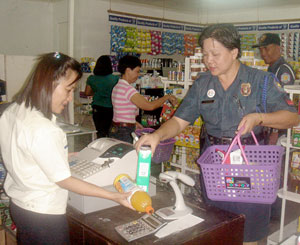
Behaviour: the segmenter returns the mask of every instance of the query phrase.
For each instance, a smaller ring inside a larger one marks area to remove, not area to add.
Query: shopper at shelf
[[[104,137],[108,137],[110,127],[112,122],[113,114],[113,109],[111,100],[111,96],[112,90],[115,85],[118,81],[119,77],[112,74],[113,72],[110,57],[106,55],[102,55],[104,56],[99,57],[96,63],[96,65],[93,71],[94,75],[90,75],[87,80],[85,91],[85,94],[88,96],[93,95],[92,107],[93,119],[97,133],[98,138]]]
[[[15,100],[4,112],[0,118],[0,146],[4,164],[7,170],[7,174],[4,184],[5,193],[10,197],[10,214],[17,228],[17,244],[69,244],[69,234],[67,220],[65,215],[69,190],[84,195],[110,199],[132,209],[127,199],[129,193],[123,194],[109,191],[71,176],[68,160],[68,147],[66,135],[61,128],[56,125],[56,114],[64,113],[67,109],[67,105],[72,99],[75,86],[82,75],[80,64],[75,60],[61,53],[56,52],[42,55],[38,58],[38,62],[24,87]]]
[[[262,130],[263,126],[278,128],[288,128],[298,124],[299,120],[297,113],[288,96],[279,86],[270,73],[255,69],[242,64],[237,60],[240,56],[240,35],[232,24],[217,24],[209,26],[203,30],[199,42],[203,50],[204,60],[208,70],[196,80],[190,89],[173,117],[152,134],[142,136],[135,146],[138,150],[144,144],[151,146],[153,152],[160,141],[176,136],[188,125],[193,123],[198,117],[202,116],[207,132],[204,145],[201,149],[202,153],[210,144],[230,144],[237,131],[244,127],[241,140],[243,144],[255,144],[250,133],[252,129],[255,133],[257,138],[260,142],[264,141]],[[270,216],[270,205],[247,203],[212,201],[207,198],[204,182],[200,173],[203,199],[206,203],[234,213],[243,213],[246,218],[244,232],[244,244],[254,244],[267,235]],[[264,86],[266,86],[267,100],[263,99]],[[264,80],[269,82],[265,85]]]
[[[135,89],[132,85],[138,78],[141,66],[141,62],[139,58],[132,56],[127,55],[121,58],[119,62],[118,69],[121,74],[121,78],[113,89],[112,94],[112,98],[113,110],[114,112],[112,125],[109,136],[115,138],[128,142],[132,143],[133,139],[132,138],[131,133],[135,131],[137,125],[138,128],[143,127],[138,123],[136,121],[136,116],[138,115],[139,109],[150,111],[154,110],[163,105],[164,102],[168,100],[174,105],[178,104],[175,96],[171,95],[166,95],[156,100],[150,102]]]

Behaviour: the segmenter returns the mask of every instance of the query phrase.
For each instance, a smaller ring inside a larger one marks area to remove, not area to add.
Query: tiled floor
[[[288,201],[287,201],[286,205],[286,209],[285,222],[287,224],[298,218],[300,215],[300,204]],[[92,140],[91,135],[84,135],[80,136],[75,136],[74,139],[74,151],[79,151],[83,149]],[[278,219],[272,219],[269,226],[269,234],[271,234],[279,229],[280,225],[280,218],[276,218]],[[152,174],[157,177],[160,171],[160,165],[156,164],[157,165],[152,165]],[[267,237],[259,242],[259,245],[263,245],[267,244]]]

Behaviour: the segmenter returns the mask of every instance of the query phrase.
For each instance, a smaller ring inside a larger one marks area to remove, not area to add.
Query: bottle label
[[[136,186],[128,177],[124,176],[119,179],[117,184],[116,184],[118,189],[118,187],[122,190],[119,192],[126,193],[124,192],[129,192],[133,191],[136,187]]]

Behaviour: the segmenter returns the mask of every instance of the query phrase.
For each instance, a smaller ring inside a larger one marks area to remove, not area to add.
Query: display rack
[[[194,179],[196,183],[197,183],[199,179],[198,174],[199,176],[200,172],[198,165],[196,164],[196,160],[199,156],[199,149],[190,147],[174,145],[173,151],[169,161],[165,163],[163,162],[161,165],[161,172],[167,171],[168,170],[172,170],[172,167],[176,169],[176,171],[178,171],[184,174],[186,174],[192,177],[196,175]],[[184,185],[180,185],[181,192],[186,194],[191,191],[189,186]],[[194,157],[191,151],[191,150],[197,152],[198,152],[194,160],[194,164],[191,164],[192,158]],[[165,166],[168,165],[168,167]]]
[[[287,137],[282,139],[281,144],[286,148],[285,154],[284,175],[283,188],[278,191],[278,195],[282,200],[282,208],[281,213],[280,226],[279,230],[268,237],[268,245],[278,244],[280,242],[285,239],[291,234],[296,232],[296,226],[290,225],[284,227],[285,216],[286,202],[287,200],[295,202],[300,203],[300,194],[295,193],[290,191],[289,192],[287,188],[288,182],[288,178],[290,159],[290,153],[292,149],[300,149],[300,147],[296,147],[291,144],[291,127],[287,131]],[[289,95],[291,100],[293,100],[294,95],[300,95],[300,85],[285,85],[284,89]]]
[[[187,174],[189,175],[194,174],[198,175],[200,172],[198,167],[196,164],[196,158],[195,161],[194,167],[189,166],[188,164],[192,148],[194,150],[200,150],[196,148],[183,145],[176,145],[176,142],[175,145],[173,149],[173,153],[168,163],[170,167],[174,167],[182,173]],[[174,95],[180,99],[183,99],[190,87],[193,83],[194,82],[191,78],[191,64],[190,57],[186,57],[185,59],[184,72],[184,81],[170,80],[166,79],[168,78],[163,78],[162,81],[164,85],[164,88],[165,94],[168,89],[168,87],[172,85],[174,86],[178,85],[182,88],[183,92],[184,93],[178,94],[177,94],[173,92],[173,96]],[[162,163],[161,170],[162,172],[166,171],[166,167],[165,167],[164,163]],[[185,189],[184,185],[181,185],[181,191],[185,193]],[[180,149],[179,152],[175,152],[178,151],[175,149]],[[177,155],[177,158],[174,156]],[[199,155],[198,153],[197,158]]]
[[[190,75],[190,58],[188,57],[185,58],[184,81],[172,80],[168,80],[170,79],[162,77],[162,81],[164,85],[164,91],[166,91],[169,86],[172,85],[178,85],[182,86],[185,91],[185,95],[189,88],[193,83],[193,80],[191,80]]]

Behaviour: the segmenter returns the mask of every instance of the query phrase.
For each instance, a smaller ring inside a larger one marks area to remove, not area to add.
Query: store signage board
[[[175,24],[167,23],[163,23],[163,29],[167,29],[178,30],[184,30],[184,25]]]
[[[161,28],[162,26],[162,22],[153,21],[138,19],[137,20],[136,24],[140,26],[145,26],[150,27]]]
[[[244,26],[235,26],[238,31],[248,31],[246,32],[251,31],[256,31],[257,29],[257,25],[246,25]]]
[[[134,25],[151,27],[156,28],[160,28],[174,30],[181,31],[200,32],[203,30],[203,27],[192,26],[188,26],[179,24],[174,24],[166,22],[154,21],[141,19],[126,17],[115,15],[109,15],[109,21],[114,22],[129,24],[133,24]]]
[[[290,24],[289,25],[289,29],[300,29],[300,23],[292,23]]]
[[[267,24],[269,25],[258,25],[258,31],[272,31],[283,30],[287,30],[288,28],[288,24],[271,24],[273,25]]]
[[[203,31],[204,27],[195,26],[191,26],[185,25],[185,31],[195,32],[199,32],[198,33]]]
[[[114,15],[109,15],[109,21],[123,23],[132,24],[136,24],[136,19],[134,18],[125,17]]]
[[[204,27],[202,26],[194,26],[188,25],[174,24],[166,22],[156,21],[126,17],[118,15],[113,15],[109,14],[109,21],[114,22],[137,25],[140,26],[144,26],[156,28],[160,28],[181,31],[195,32],[199,33],[203,31]],[[251,25],[238,25],[234,27],[236,27],[238,31],[243,32],[243,31],[247,32],[252,31],[275,31],[300,29],[300,23],[290,23],[286,24],[273,24]]]

